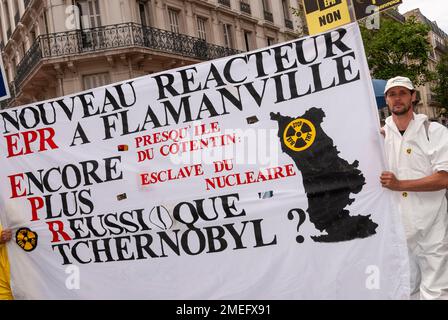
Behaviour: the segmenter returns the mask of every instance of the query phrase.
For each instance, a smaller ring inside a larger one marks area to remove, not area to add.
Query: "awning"
[[[372,79],[372,82],[374,90],[376,101],[378,109],[379,109],[383,108],[387,106],[386,103],[384,94],[384,90],[387,82],[386,80],[378,79]]]

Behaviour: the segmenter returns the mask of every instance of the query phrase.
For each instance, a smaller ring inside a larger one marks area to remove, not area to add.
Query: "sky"
[[[400,13],[404,13],[415,8],[419,8],[422,13],[429,19],[432,21],[436,21],[438,26],[446,33],[448,33],[448,0],[403,0],[403,4],[399,5],[398,9]]]

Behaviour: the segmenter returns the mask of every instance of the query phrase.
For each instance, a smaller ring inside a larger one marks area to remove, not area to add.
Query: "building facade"
[[[301,0],[69,0],[0,0],[0,46],[10,88],[13,98],[2,103],[2,108],[16,106],[61,96],[100,86],[181,66],[252,50],[299,37],[303,24],[303,18],[292,15],[291,7],[299,7]]]
[[[442,55],[448,54],[447,41],[448,43],[448,35],[438,27],[436,23],[431,21],[421,13],[420,9],[415,9],[403,14],[408,19],[414,16],[416,20],[429,26],[430,30],[428,34],[428,42],[430,43],[431,49],[429,57],[428,68],[430,71],[435,72],[437,64],[440,62]],[[417,88],[420,94],[420,100],[416,107],[416,111],[428,115],[429,119],[433,121],[438,121],[444,124],[447,124],[447,119],[439,114],[442,107],[448,109],[448,106],[442,106],[435,100],[435,96],[431,90],[436,84],[432,82],[429,82],[424,85]]]

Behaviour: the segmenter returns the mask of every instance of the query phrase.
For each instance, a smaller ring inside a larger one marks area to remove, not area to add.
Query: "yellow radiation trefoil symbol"
[[[306,119],[299,118],[290,122],[287,126],[284,131],[283,138],[284,144],[290,149],[294,151],[302,151],[310,147],[313,143],[315,139],[316,135],[316,130],[314,126],[310,121]]]
[[[36,248],[37,244],[38,237],[37,233],[36,233],[32,231],[28,228],[20,228],[16,233],[16,243],[24,250],[28,252],[33,250]]]

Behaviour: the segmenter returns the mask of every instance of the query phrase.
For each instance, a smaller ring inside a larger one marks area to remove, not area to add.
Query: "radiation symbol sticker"
[[[310,121],[305,119],[300,118],[294,120],[289,123],[284,132],[283,139],[284,142],[287,147],[294,151],[302,151],[310,147],[313,143],[315,139],[316,135],[316,131],[314,125]]]
[[[28,252],[29,252],[33,250],[37,247],[38,234],[34,232],[27,228],[20,228],[16,233],[16,243],[24,250]]]

